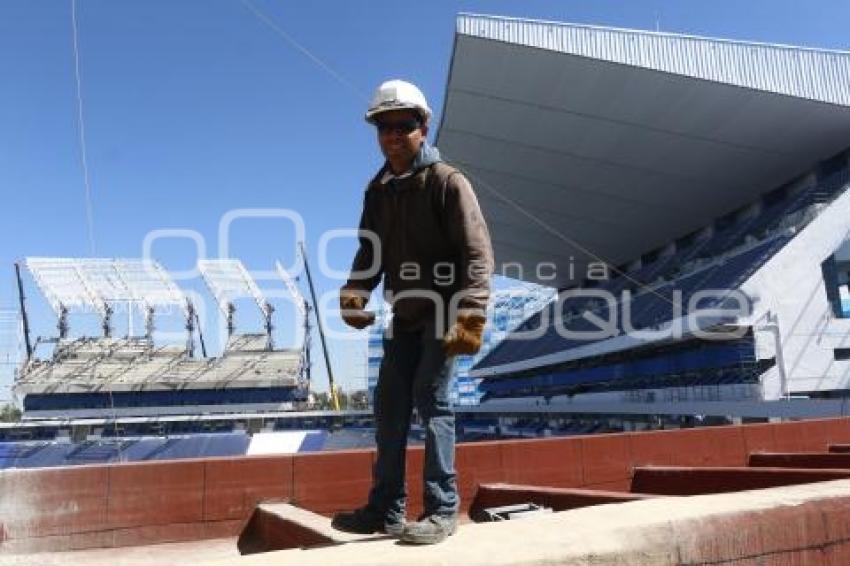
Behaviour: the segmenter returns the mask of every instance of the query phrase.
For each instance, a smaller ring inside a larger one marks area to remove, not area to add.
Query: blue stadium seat
[[[105,462],[117,460],[126,449],[137,441],[136,440],[114,441],[116,440],[104,441],[87,441],[78,445],[66,455],[65,459],[70,463],[86,463]]]
[[[321,430],[315,431],[308,431],[299,447],[298,452],[310,452],[321,451],[323,448],[328,434],[327,431]]]
[[[711,343],[694,341],[690,348],[674,353],[664,351],[644,359],[612,363],[602,363],[594,367],[569,369],[527,377],[485,379],[479,386],[487,398],[551,395],[560,394],[578,386],[595,386],[610,390],[635,389],[664,386],[663,380],[667,379],[679,385],[717,384],[720,377],[728,378],[727,383],[742,383],[753,377],[745,371],[723,371],[752,365],[755,360],[754,344],[749,336],[736,341]]]
[[[629,311],[632,327],[638,329],[652,328],[673,319],[674,312],[672,301],[674,291],[681,291],[684,315],[689,300],[697,292],[703,290],[735,290],[751,275],[791,239],[792,235],[782,234],[769,239],[690,274],[686,274],[660,287],[644,291],[631,297],[630,302],[619,304],[621,316],[624,308]],[[542,319],[551,321],[541,338],[529,340],[515,339],[516,333],[510,335],[479,362],[477,367],[482,368],[497,366],[504,363],[527,359],[567,350],[592,343],[598,339],[583,340],[566,338],[560,334],[551,320],[556,315],[554,306],[549,305],[546,318],[540,312],[520,326],[517,330],[526,330],[537,327]],[[575,331],[593,331],[598,329],[593,323],[580,315],[563,322],[564,328]],[[593,311],[605,320],[608,316],[608,306]],[[618,315],[619,333],[623,333],[623,317]],[[700,303],[697,308],[706,308],[712,305]]]

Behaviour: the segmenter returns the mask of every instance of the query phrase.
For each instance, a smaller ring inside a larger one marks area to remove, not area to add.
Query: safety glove
[[[482,336],[486,320],[485,317],[479,314],[472,314],[460,313],[456,321],[446,334],[443,340],[443,345],[445,353],[449,356],[460,355],[471,355],[476,353],[480,349],[482,341]]]
[[[352,289],[343,287],[340,291],[339,303],[341,316],[346,324],[357,329],[362,329],[374,323],[375,319],[375,313],[364,310],[369,296],[363,291],[356,289]]]

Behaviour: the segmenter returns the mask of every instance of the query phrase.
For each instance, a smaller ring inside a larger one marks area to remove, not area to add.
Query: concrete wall
[[[833,348],[850,346],[850,319],[838,319],[833,316],[827,298],[820,264],[835,251],[850,234],[850,190],[835,200],[741,287],[744,292],[755,298],[755,311],[752,319],[755,323],[757,355],[762,358],[775,357],[776,349],[774,336],[765,329],[767,314],[775,316],[779,327],[785,368],[788,374],[788,393],[833,389],[845,389],[850,387],[850,361],[834,361]],[[782,392],[779,367],[774,367],[762,377],[764,398],[770,400],[779,398]]]
[[[271,499],[288,500],[309,510],[328,515],[337,510],[361,505],[369,488],[374,452],[369,450],[277,456],[261,456],[83,466],[29,470],[5,470],[0,473],[0,553],[134,545],[235,535],[258,501]],[[850,418],[796,422],[602,435],[567,438],[470,443],[458,446],[457,465],[464,513],[468,507],[478,484],[497,482],[559,487],[589,487],[613,490],[628,490],[633,466],[647,464],[693,466],[744,466],[751,451],[825,451],[829,443],[850,443]],[[422,449],[409,450],[407,474],[411,501],[409,514],[414,516],[420,512]]]

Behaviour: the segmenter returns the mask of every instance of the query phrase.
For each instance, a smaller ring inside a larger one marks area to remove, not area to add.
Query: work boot
[[[401,536],[405,526],[404,520],[398,521],[392,520],[369,506],[366,506],[352,511],[340,512],[334,515],[331,525],[335,529],[349,533],[366,535],[376,533],[385,533],[395,537]]]
[[[434,544],[443,541],[449,536],[455,534],[457,527],[457,517],[454,515],[442,515],[432,514],[421,519],[414,523],[408,523],[404,528],[400,539],[402,542],[414,544]]]

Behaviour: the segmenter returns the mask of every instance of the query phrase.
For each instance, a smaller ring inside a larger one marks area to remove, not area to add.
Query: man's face
[[[395,110],[383,112],[376,117],[376,122],[378,141],[384,155],[391,164],[411,163],[419,150],[421,145],[427,134],[427,125],[423,124],[418,113],[412,110]]]

